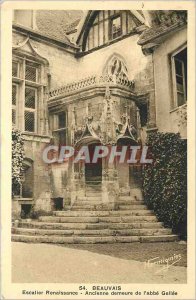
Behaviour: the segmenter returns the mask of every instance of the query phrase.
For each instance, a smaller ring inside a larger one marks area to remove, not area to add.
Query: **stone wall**
[[[175,33],[163,42],[161,44],[154,52],[153,56],[155,77],[156,103],[157,125],[159,131],[168,132],[182,132],[183,137],[186,137],[186,127],[185,130],[183,125],[181,130],[179,127],[179,122],[180,120],[178,112],[180,108],[173,109],[172,106],[173,100],[172,79],[170,59],[171,54],[175,51],[182,46],[186,44],[187,40],[187,29],[185,28]]]
[[[123,39],[106,47],[101,48],[95,51],[80,58],[79,61],[78,68],[80,69],[79,78],[83,78],[95,74],[101,75],[108,60],[111,56],[116,54],[121,56],[125,62],[128,68],[128,74],[130,80],[135,80],[135,91],[138,93],[144,93],[148,90],[151,83],[152,75],[151,76],[152,70],[151,57],[143,55],[141,48],[137,43],[139,36],[136,34],[129,37]]]
[[[33,139],[25,141],[25,156],[33,161],[33,180],[32,184],[34,192],[33,195],[34,200],[35,198],[35,208],[36,210],[40,210],[40,209],[48,211],[51,209],[51,205],[50,201],[51,197],[51,182],[48,165],[46,165],[43,161],[42,156],[42,152],[44,148],[48,145],[48,139],[44,140],[43,138],[36,138],[34,137]]]

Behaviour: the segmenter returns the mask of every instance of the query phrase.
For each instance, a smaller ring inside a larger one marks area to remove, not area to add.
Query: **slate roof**
[[[66,34],[67,33],[67,29],[75,25],[73,24],[78,24],[80,19],[82,16],[82,11],[74,11],[68,10],[70,11],[61,10],[55,11],[57,10],[37,10],[36,13],[36,21],[37,31],[44,35],[50,36],[50,37],[61,41],[65,43],[71,43],[69,39]]]
[[[139,39],[138,42],[139,45],[143,45],[152,41],[157,38],[161,37],[171,32],[176,29],[181,27],[186,24],[186,19],[185,15],[178,15],[177,18],[175,14],[175,19],[169,19],[169,18],[165,21],[159,24],[154,23],[152,27],[147,29],[141,34]]]
[[[82,18],[79,18],[77,19],[73,22],[67,26],[66,30],[66,34],[69,34],[75,32],[76,28],[78,25],[81,19]]]

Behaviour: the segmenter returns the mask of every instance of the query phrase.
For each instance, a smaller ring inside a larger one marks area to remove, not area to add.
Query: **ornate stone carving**
[[[79,81],[68,84],[62,87],[56,89],[49,92],[49,97],[51,98],[56,97],[61,95],[65,95],[82,89],[88,87],[97,85],[108,84],[106,83],[116,84],[128,87],[128,88],[133,89],[134,87],[134,81],[127,80],[129,79],[124,76],[118,75],[111,75],[105,74],[107,75],[100,76],[96,76],[94,75],[86,78]]]

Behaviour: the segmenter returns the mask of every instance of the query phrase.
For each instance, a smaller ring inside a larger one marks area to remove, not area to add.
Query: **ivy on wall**
[[[147,143],[150,149],[150,154],[153,160],[152,165],[145,165],[143,172],[143,188],[145,201],[149,208],[154,210],[159,220],[163,222],[165,226],[171,227],[174,233],[178,233],[181,237],[186,238],[187,230],[187,147],[186,140],[182,140],[179,134],[169,133],[164,133],[156,132],[149,135]]]
[[[19,193],[21,183],[23,168],[24,152],[24,143],[21,132],[18,130],[14,128],[12,130],[12,195],[18,195]]]

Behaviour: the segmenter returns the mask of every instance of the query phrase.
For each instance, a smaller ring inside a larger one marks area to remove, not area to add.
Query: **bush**
[[[147,143],[150,149],[150,154],[153,160],[153,165],[145,165],[143,172],[143,188],[145,201],[149,208],[153,209],[159,220],[163,222],[166,227],[171,227],[174,233],[178,233],[182,238],[186,238],[187,234],[187,148],[186,141],[180,138],[179,134],[169,133],[157,133],[153,133],[149,135]]]
[[[21,132],[18,130],[14,128],[12,130],[12,195],[17,195],[20,193],[20,189],[22,176],[23,168],[24,152],[24,143]]]

